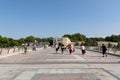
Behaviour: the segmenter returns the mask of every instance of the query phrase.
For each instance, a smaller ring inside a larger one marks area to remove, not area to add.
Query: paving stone
[[[87,53],[83,56],[78,48],[76,51],[70,55],[69,54],[68,52],[64,52],[62,55],[59,51],[56,55],[54,48],[49,48],[47,49],[41,49],[37,51],[28,52],[27,54],[21,54],[9,56],[2,58],[0,58],[0,80],[51,80],[90,80],[120,80],[120,68],[119,70],[120,64],[120,57],[110,55],[109,54],[107,58],[103,58],[101,54],[97,52],[87,51]]]

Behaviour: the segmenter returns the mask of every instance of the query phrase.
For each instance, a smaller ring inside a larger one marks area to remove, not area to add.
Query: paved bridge
[[[58,51],[58,53],[56,53],[54,48],[48,48],[46,49],[40,49],[36,51],[31,51],[26,53],[28,54],[21,53],[14,55],[8,57],[0,58],[0,80],[120,80],[120,57],[118,56],[108,55],[108,57],[105,57],[103,58],[101,53],[96,52],[88,51],[87,52],[84,56],[82,55],[80,50],[78,49],[74,50],[76,51],[70,55],[66,50],[64,53],[61,53],[61,51]]]

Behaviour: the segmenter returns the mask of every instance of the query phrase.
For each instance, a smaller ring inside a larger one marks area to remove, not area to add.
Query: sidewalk
[[[104,58],[103,59],[102,54],[96,52],[88,51],[87,52],[84,56],[82,55],[80,50],[78,48],[71,56],[68,52],[64,52],[63,55],[60,50],[57,54],[55,51],[56,50],[52,48],[48,48],[46,49],[40,49],[42,50],[28,52],[27,54],[21,54],[15,55],[0,59],[0,71],[1,71],[0,75],[0,80],[51,80],[49,79],[54,80],[120,80],[120,68],[119,70],[120,65],[119,60],[120,62],[120,58],[115,56],[110,55],[106,58]]]

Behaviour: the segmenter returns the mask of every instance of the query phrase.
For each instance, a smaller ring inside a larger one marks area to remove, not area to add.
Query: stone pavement
[[[109,54],[107,58],[103,58],[102,55],[102,54],[96,52],[88,51],[87,52],[84,56],[80,54],[82,53],[81,52],[78,48],[73,54],[70,55],[66,50],[63,54],[59,51],[58,53],[55,53],[55,49],[51,48],[47,48],[49,49],[41,49],[37,51],[33,51],[26,53],[28,54],[21,53],[14,55],[8,57],[0,58],[0,80],[120,80],[120,57],[110,55]]]

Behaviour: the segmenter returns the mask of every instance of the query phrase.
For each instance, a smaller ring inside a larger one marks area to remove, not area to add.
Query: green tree
[[[72,42],[85,41],[86,38],[87,37],[79,33],[75,33],[77,34],[71,34],[73,35],[67,34],[66,34],[62,37],[68,37]]]
[[[27,43],[34,42],[36,40],[34,36],[29,36],[25,38],[25,42]]]
[[[1,37],[0,40],[0,47],[9,47],[9,39],[5,37]]]
[[[120,35],[110,35],[112,36],[108,36],[104,39],[107,41],[118,42],[120,41]]]
[[[8,38],[9,42],[9,46],[7,47],[10,47],[19,46],[19,44],[18,40],[12,39],[13,38]]]
[[[25,39],[24,38],[20,38],[18,41],[19,46],[22,46],[20,45],[25,44]]]
[[[40,42],[43,40],[40,38],[36,38],[37,41]]]

